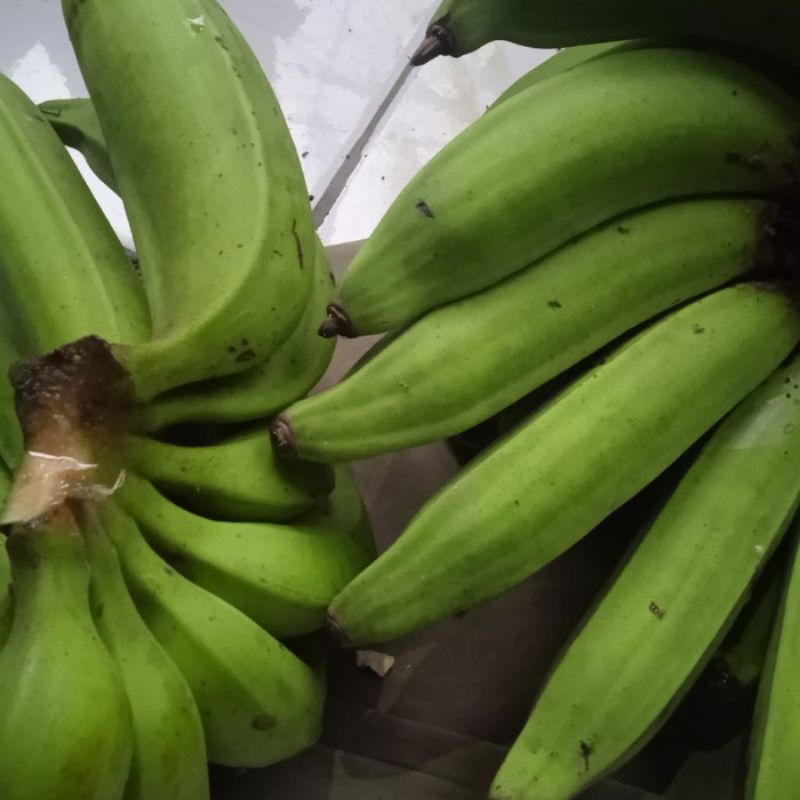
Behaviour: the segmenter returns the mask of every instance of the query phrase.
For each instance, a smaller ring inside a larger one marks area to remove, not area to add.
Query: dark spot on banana
[[[292,234],[294,238],[296,246],[299,264],[301,270],[304,269],[305,263],[304,255],[300,238],[297,232],[297,221],[295,217],[292,224]]]
[[[693,325],[693,332],[696,334],[701,334],[705,332],[705,328],[698,324]]]
[[[415,207],[422,215],[428,218],[433,219],[435,215],[431,209],[428,205],[424,200],[420,199],[416,204]]]
[[[631,229],[624,226],[618,226],[616,231],[622,235],[626,235],[630,233]]]
[[[654,601],[651,601],[649,605],[649,611],[660,620],[664,618],[665,611],[658,606]]]
[[[267,715],[262,714],[253,718],[251,725],[253,729],[263,731],[268,730],[275,726],[275,720]]]
[[[239,363],[250,361],[256,358],[256,352],[249,347],[238,354],[235,360],[238,364]]]
[[[551,300],[547,303],[549,307],[554,309],[558,309],[562,308],[562,304],[556,299],[552,300]]]
[[[280,250],[274,249],[273,248],[272,252],[279,257],[283,257],[283,253]]]
[[[579,744],[580,753],[582,758],[584,762],[585,770],[588,771],[589,769],[589,758],[593,750],[592,746],[583,740],[581,740]]]

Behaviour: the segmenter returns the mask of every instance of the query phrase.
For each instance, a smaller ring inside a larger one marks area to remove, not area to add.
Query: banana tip
[[[427,32],[424,40],[410,58],[411,65],[416,67],[424,65],[438,56],[451,55],[453,51],[451,37],[446,28],[441,24],[433,24]]]
[[[327,613],[326,625],[334,641],[339,645],[345,648],[353,648],[357,645],[350,637],[345,630],[335,611],[331,610]]]
[[[297,449],[295,434],[288,416],[282,414],[278,416],[270,427],[269,433],[272,444],[275,451],[282,455],[297,455]]]
[[[349,338],[358,336],[347,313],[343,307],[335,303],[331,303],[327,308],[327,316],[319,328],[319,335],[324,338],[332,338],[338,336],[343,336]]]

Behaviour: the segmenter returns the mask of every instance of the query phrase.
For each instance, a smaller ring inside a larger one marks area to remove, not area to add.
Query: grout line
[[[323,192],[313,209],[315,225],[319,228],[332,209],[360,161],[370,139],[406,82],[414,68],[409,62],[404,67],[361,134],[347,153],[344,160]]]

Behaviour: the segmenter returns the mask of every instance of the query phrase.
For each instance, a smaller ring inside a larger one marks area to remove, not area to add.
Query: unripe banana
[[[127,584],[148,627],[184,675],[191,688],[203,721],[209,760],[229,766],[260,767],[285,759],[312,745],[319,736],[325,681],[256,623],[219,598],[181,577],[148,546],[133,520],[111,501],[98,508],[101,524],[118,550]]]
[[[154,483],[160,489],[179,498],[191,509],[209,516],[234,521],[258,520],[265,521],[280,521],[296,517],[333,488],[334,478],[329,466],[307,462],[289,462],[278,459],[265,432],[261,429],[209,446],[189,447],[172,445],[149,438],[129,436],[124,442],[125,460],[128,467]]]
[[[95,628],[89,605],[89,573],[82,540],[73,520],[64,512],[29,527],[15,529],[8,541],[15,602],[13,626],[0,654],[0,794],[6,800],[121,800],[126,785],[132,750],[130,714],[120,677]]]
[[[800,550],[797,545],[800,534],[800,519],[796,519],[792,527],[792,535],[795,539],[789,573],[782,589],[781,600],[759,689],[751,736],[746,792],[747,800],[776,800],[793,797],[796,792],[800,775],[797,759],[797,748],[800,741],[800,686],[797,669],[800,650]],[[786,389],[795,391],[798,380]]]
[[[65,146],[75,149],[83,155],[94,174],[113,191],[117,191],[116,182],[99,122],[91,100],[87,98],[71,98],[41,102],[38,107]]]
[[[349,461],[446,438],[489,418],[638,324],[679,303],[713,289],[758,266],[783,271],[784,253],[791,262],[797,234],[793,231],[782,242],[777,230],[797,227],[778,223],[783,213],[772,204],[745,198],[698,198],[665,203],[620,217],[590,232],[502,282],[468,298],[435,309],[399,333],[331,390],[303,399],[286,409],[271,427],[276,447],[319,461]]]
[[[105,645],[119,669],[131,711],[134,748],[130,772],[123,800],[202,800],[209,797],[205,743],[201,718],[190,689],[176,665],[154,638],[139,615],[126,587],[115,549],[108,539],[91,508],[85,516],[83,528],[91,574],[90,596],[96,624]]]
[[[63,0],[62,7],[77,58],[101,124],[114,173],[128,214],[153,319],[153,340],[116,353],[131,373],[140,401],[187,383],[240,372],[266,358],[285,341],[301,317],[312,283],[314,238],[310,206],[299,160],[276,99],[253,53],[215,0]]]
[[[794,387],[800,380],[800,359],[796,358],[787,368],[778,369],[768,382],[750,395],[716,431],[554,667],[520,736],[516,740],[495,779],[491,793],[492,800],[568,800],[633,755],[652,736],[702,669],[747,597],[753,581],[779,541],[800,504],[800,396]]]
[[[305,394],[317,383],[327,368],[333,355],[334,343],[317,336],[318,325],[332,297],[334,286],[328,259],[323,245],[318,239],[315,248],[314,282],[308,304],[295,330],[283,345],[264,362],[240,374],[179,389],[167,393],[136,409],[134,413],[134,423],[139,430],[155,431],[177,423],[196,422],[231,423],[251,421],[269,416]]]
[[[500,95],[490,106],[490,110],[497,107],[507,100],[530,87],[588,62],[598,57],[617,52],[651,46],[659,46],[655,40],[649,39],[626,40],[573,46],[562,49],[543,62],[537,65],[519,78]]]
[[[192,514],[168,501],[145,480],[130,473],[117,496],[120,504],[137,522],[145,536],[183,575],[237,608],[278,638],[286,638],[311,632],[323,626],[327,604],[369,561],[368,555],[350,532],[295,525],[212,521]]]
[[[699,51],[654,48],[612,53],[530,87],[480,118],[445,147],[403,189],[350,265],[321,330],[322,335],[378,333],[404,324],[432,308],[483,289],[522,268],[594,226],[641,206],[681,196],[728,193],[761,194],[784,188],[792,180],[796,133],[800,125],[799,102],[759,73],[731,59]]]
[[[778,366],[800,340],[800,313],[778,290],[766,285],[746,284],[716,291],[651,325],[474,461],[421,509],[400,538],[334,599],[330,611],[331,624],[353,645],[392,639],[435,620],[465,610],[507,590],[562,553],[620,505],[644,487]]]
[[[494,40],[505,40],[532,47],[551,48],[649,36],[684,36],[705,38],[750,46],[799,64],[793,32],[800,24],[800,11],[794,3],[770,0],[764,5],[757,6],[746,1],[706,0],[700,5],[690,0],[658,0],[645,4],[630,0],[587,0],[578,4],[549,0],[444,0],[434,15],[424,41],[412,58],[412,64],[421,65],[439,55],[460,56],[473,51]]]
[[[14,392],[9,375],[10,368],[21,356],[16,342],[18,338],[14,333],[5,315],[0,311],[0,458],[7,467],[15,468],[21,463],[25,450],[21,428],[16,414]],[[3,503],[6,496],[2,496]]]
[[[50,351],[67,342],[92,334],[117,342],[134,343],[143,341],[149,334],[149,318],[143,290],[122,247],[71,158],[36,106],[7,78],[0,75],[0,170],[3,176],[3,198],[0,202],[0,294],[8,325],[19,340],[15,344],[23,354],[35,355]]]

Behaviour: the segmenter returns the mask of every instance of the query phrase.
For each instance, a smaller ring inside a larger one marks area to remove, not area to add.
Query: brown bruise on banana
[[[95,497],[112,492],[123,474],[120,459],[119,435],[126,428],[127,412],[132,405],[133,387],[128,374],[113,357],[110,346],[100,338],[89,336],[64,346],[48,354],[19,362],[12,367],[10,377],[14,387],[16,412],[24,435],[26,453],[14,479],[1,523],[5,525],[33,522],[67,507],[71,500]]]

